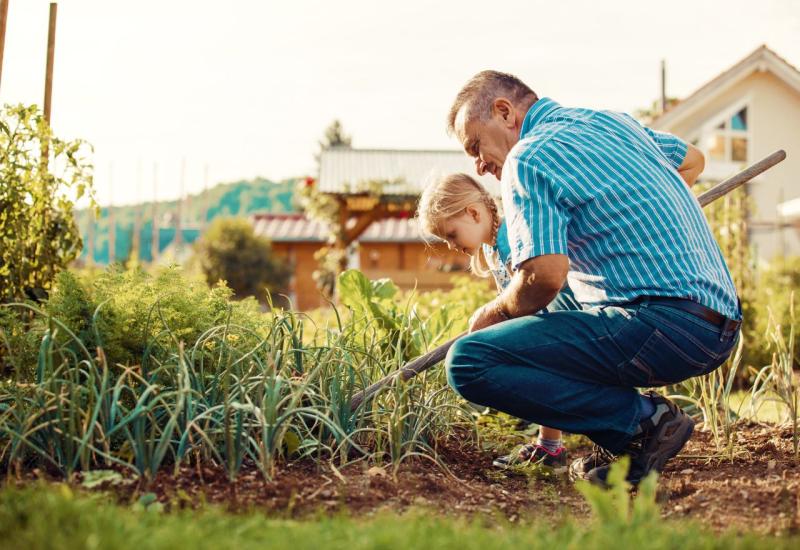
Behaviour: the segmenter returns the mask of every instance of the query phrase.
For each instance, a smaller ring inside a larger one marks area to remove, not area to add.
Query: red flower
[[[315,183],[315,179],[312,177],[306,177],[305,180],[304,185],[305,183],[305,187],[312,187]]]

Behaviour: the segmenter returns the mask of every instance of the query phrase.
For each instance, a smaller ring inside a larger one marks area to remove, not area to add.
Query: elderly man
[[[491,173],[500,180],[514,275],[505,291],[473,315],[469,334],[455,343],[446,359],[448,381],[464,398],[542,425],[587,435],[596,445],[592,454],[570,464],[570,476],[605,484],[610,463],[619,455],[630,455],[629,481],[636,485],[650,470],[659,470],[681,450],[693,432],[693,421],[672,402],[653,391],[642,395],[636,388],[668,385],[715,370],[730,354],[739,333],[741,311],[732,279],[699,205],[689,189],[703,168],[703,154],[674,136],[644,128],[628,114],[563,107],[549,98],[540,98],[517,77],[494,71],[483,71],[472,78],[458,94],[449,114],[449,126],[475,161],[478,174]],[[574,295],[570,309],[546,308],[567,285]]]

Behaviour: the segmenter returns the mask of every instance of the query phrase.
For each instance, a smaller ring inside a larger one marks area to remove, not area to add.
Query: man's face
[[[509,152],[518,139],[518,134],[513,122],[513,110],[511,113],[494,110],[489,119],[485,120],[480,120],[476,117],[466,121],[467,104],[459,110],[454,124],[457,137],[461,142],[466,153],[475,159],[476,172],[480,175],[491,173],[500,181],[503,164]]]

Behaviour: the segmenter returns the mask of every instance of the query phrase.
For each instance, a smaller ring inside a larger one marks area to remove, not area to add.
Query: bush
[[[0,214],[0,302],[20,301],[27,297],[40,300],[45,297],[59,271],[79,254],[82,244],[73,214],[73,202],[87,193],[92,196],[91,166],[82,156],[87,144],[81,141],[64,141],[53,136],[43,116],[35,106],[5,106],[0,112]],[[42,161],[42,150],[48,151],[47,163]]]
[[[221,283],[209,289],[203,281],[188,279],[178,267],[164,268],[153,277],[140,269],[124,271],[119,267],[111,267],[95,276],[79,276],[69,270],[59,274],[50,297],[43,309],[45,313],[64,324],[92,352],[102,345],[108,363],[126,365],[139,364],[150,358],[157,361],[174,352],[179,342],[195,342],[208,328],[228,322],[246,327],[255,333],[263,332],[270,318],[261,314],[259,305],[252,299],[231,303],[232,291]],[[10,340],[10,347],[14,352],[7,365],[21,367],[23,379],[31,379],[36,363],[37,347],[48,327],[47,317],[37,317],[29,330],[23,330],[17,309],[1,308],[0,313],[0,333]],[[56,342],[75,345],[62,328],[56,335]],[[258,339],[252,336],[253,343]]]
[[[285,293],[291,272],[290,268],[274,258],[270,242],[266,239],[255,235],[252,226],[247,220],[239,218],[218,218],[211,225],[196,246],[201,268],[209,285],[215,284],[219,281],[225,281],[234,292],[237,298],[252,296],[263,302],[267,300],[267,294]]]
[[[790,312],[791,294],[795,293],[794,304],[800,303],[800,257],[778,258],[767,266],[760,269],[758,280],[753,292],[753,298],[748,305],[748,313],[753,316],[752,326],[745,336],[747,345],[745,359],[746,363],[752,366],[761,367],[771,363],[774,349],[769,343],[768,332],[778,325],[787,341],[792,322]],[[794,357],[800,357],[800,341],[795,341]],[[800,332],[799,316],[795,316],[795,331]]]

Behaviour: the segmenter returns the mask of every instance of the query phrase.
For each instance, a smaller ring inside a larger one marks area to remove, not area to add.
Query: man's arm
[[[515,273],[509,285],[501,295],[495,299],[499,308],[510,317],[518,317],[533,314],[545,308],[557,295],[564,285],[569,267],[569,261],[566,255],[556,254],[537,256],[523,262]]]
[[[679,174],[689,187],[693,185],[703,170],[705,165],[705,159],[703,153],[696,147],[687,143],[687,152],[685,158],[677,169]]]
[[[529,259],[522,263],[514,274],[509,285],[498,297],[478,310],[470,320],[470,332],[484,328],[511,318],[531,315],[545,308],[557,295],[564,285],[569,267],[569,261],[566,255],[556,254],[548,254]]]

